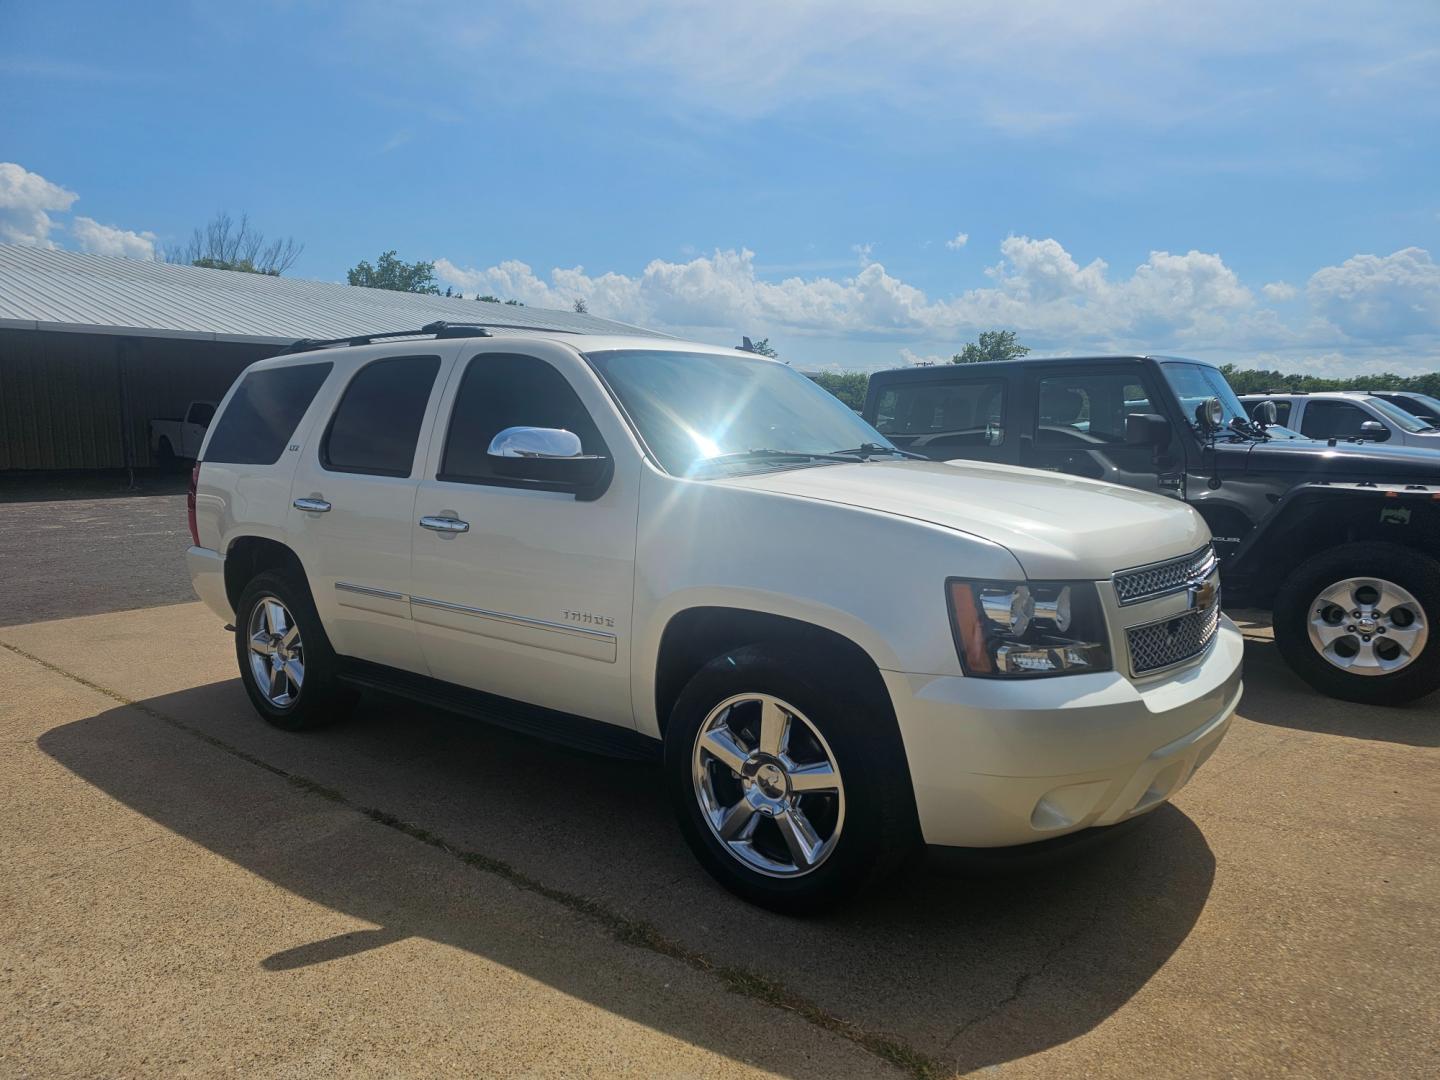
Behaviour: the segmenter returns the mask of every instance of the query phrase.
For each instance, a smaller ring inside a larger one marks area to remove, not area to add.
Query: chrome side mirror
[[[598,499],[607,488],[613,471],[611,459],[601,454],[585,454],[579,435],[564,429],[517,426],[501,430],[491,441],[487,453],[495,475],[511,482],[512,486],[573,493],[579,501]]]
[[[520,426],[505,428],[495,435],[488,448],[487,455],[505,458],[574,458],[582,456],[582,445],[578,435],[563,429]]]
[[[1369,420],[1361,423],[1359,431],[1359,438],[1368,441],[1387,441],[1390,437],[1390,432],[1386,426],[1378,421]]]

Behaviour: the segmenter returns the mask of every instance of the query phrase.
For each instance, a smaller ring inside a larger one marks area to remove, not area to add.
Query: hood
[[[1000,544],[1014,555],[1031,579],[1096,580],[1109,577],[1115,571],[1189,553],[1209,541],[1209,532],[1199,515],[1178,500],[1100,482],[1043,471],[971,461],[930,462],[886,460],[776,471],[712,482],[839,504],[931,523]]]
[[[1440,446],[1435,450],[1371,443],[1338,443],[1333,447],[1322,441],[1294,440],[1273,440],[1268,442],[1222,443],[1215,448],[1223,459],[1250,473],[1284,473],[1298,483],[1311,479],[1341,482],[1410,483],[1440,484]]]

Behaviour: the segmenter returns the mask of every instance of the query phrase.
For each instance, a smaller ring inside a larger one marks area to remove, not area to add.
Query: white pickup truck
[[[212,401],[191,401],[182,418],[157,418],[149,421],[149,439],[151,454],[161,467],[173,465],[179,459],[198,459],[200,450],[216,410],[216,403]]]
[[[1141,816],[1171,798],[1218,746],[1241,694],[1242,636],[1222,613],[1209,531],[1194,510],[1172,499],[1090,480],[989,463],[916,461],[795,369],[749,353],[666,339],[507,332],[436,324],[417,332],[297,345],[297,352],[253,364],[226,396],[192,475],[189,566],[196,592],[233,631],[240,678],[258,714],[281,729],[306,729],[340,718],[361,690],[375,688],[607,754],[656,758],[655,773],[633,775],[668,791],[683,834],[706,870],[738,895],[780,911],[810,911],[888,875],[916,844],[995,848],[1040,841]]]

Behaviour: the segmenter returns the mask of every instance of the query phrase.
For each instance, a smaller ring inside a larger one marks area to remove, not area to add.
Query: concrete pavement
[[[747,907],[712,885],[681,844],[652,768],[587,758],[379,697],[368,697],[352,722],[326,732],[288,736],[256,720],[235,677],[229,639],[199,604],[185,604],[0,628],[0,751],[7,783],[0,804],[0,944],[0,1072],[30,1076],[191,1072],[606,1075],[947,1075],[981,1070],[1007,1075],[1432,1076],[1439,1072],[1440,980],[1440,703],[1373,711],[1316,697],[1286,672],[1263,632],[1252,633],[1242,720],[1180,799],[1131,832],[1068,863],[1020,876],[977,880],[919,867],[888,890],[824,920],[792,921]]]

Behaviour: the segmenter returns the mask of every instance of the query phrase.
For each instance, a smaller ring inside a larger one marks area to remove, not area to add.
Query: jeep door
[[[640,461],[633,440],[595,374],[574,351],[554,343],[526,342],[523,351],[501,340],[463,356],[446,393],[417,500],[413,526],[412,613],[431,674],[445,681],[549,708],[632,728],[629,658]],[[511,427],[559,428],[579,436],[583,453],[611,457],[614,467],[604,492],[579,492],[558,482],[519,480],[487,451],[494,436]]]
[[[447,348],[444,360],[432,344],[427,350],[411,346],[416,355],[371,356],[349,369],[347,379],[337,364],[324,414],[300,454],[293,480],[287,530],[303,563],[319,613],[335,650],[344,655],[424,674],[426,668],[412,624],[408,599],[415,497],[439,395],[454,347]]]
[[[1025,404],[1029,422],[1020,440],[1022,465],[1112,482],[1141,490],[1183,496],[1183,456],[1178,445],[1178,434],[1172,430],[1170,445],[1162,449],[1129,445],[1126,440],[1126,416],[1133,414],[1167,414],[1157,388],[1151,386],[1149,373],[1139,364],[1113,365],[1086,363],[1073,365],[1036,365],[1025,374]]]

